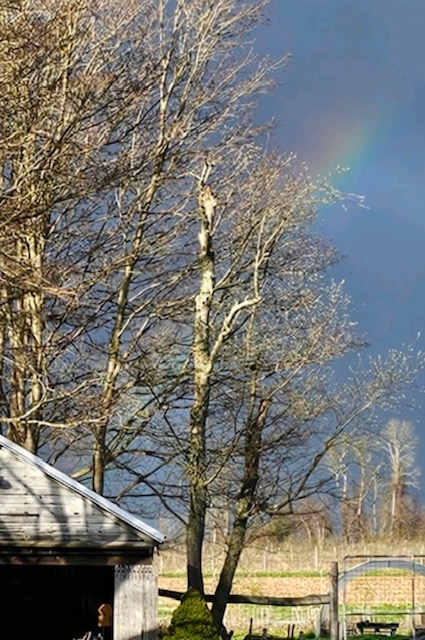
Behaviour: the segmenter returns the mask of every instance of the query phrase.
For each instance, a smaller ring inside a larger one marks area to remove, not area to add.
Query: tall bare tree
[[[378,426],[361,422],[360,426],[351,430],[341,442],[330,450],[327,456],[327,463],[334,477],[336,489],[334,493],[334,499],[330,508],[333,512],[336,521],[338,534],[348,543],[369,538],[379,534],[378,509],[378,498],[377,489],[383,478],[386,462],[382,455],[381,447],[377,446],[380,436]]]
[[[189,275],[197,266],[192,233],[196,222],[189,212],[198,187],[196,173],[214,149],[218,156],[252,135],[244,114],[250,112],[250,96],[269,85],[268,69],[257,65],[249,49],[238,48],[245,34],[258,19],[264,3],[210,2],[132,2],[123,7],[109,1],[29,2],[23,1],[1,8],[2,41],[0,52],[1,81],[0,96],[3,183],[2,198],[2,346],[4,354],[2,376],[3,421],[10,436],[34,452],[52,434],[67,445],[80,436],[93,442],[92,476],[95,490],[103,492],[106,465],[136,437],[138,431],[130,417],[131,427],[116,429],[117,408],[132,402],[131,388],[143,389],[147,420],[174,385],[178,370],[167,363],[176,327],[169,320],[179,306],[181,318],[192,292]]]
[[[41,431],[45,428],[61,429],[70,425],[89,427],[95,438],[95,485],[101,490],[104,452],[104,423],[111,411],[112,389],[116,390],[118,351],[124,341],[125,316],[131,295],[128,274],[140,248],[140,230],[143,219],[143,205],[133,182],[143,163],[152,163],[147,144],[139,154],[134,151],[139,120],[144,120],[139,97],[155,102],[152,87],[159,74],[159,65],[141,43],[152,25],[147,3],[143,12],[136,1],[120,9],[115,3],[71,2],[20,2],[1,8],[0,93],[3,186],[1,203],[3,234],[2,257],[2,314],[4,361],[2,385],[3,419],[10,436],[34,452],[38,448]]]
[[[399,536],[407,524],[407,531],[410,527],[407,516],[412,507],[411,490],[418,487],[419,471],[415,458],[418,441],[413,424],[409,421],[392,418],[383,428],[381,436],[383,455],[387,462],[388,476],[384,484],[388,490],[388,495],[382,497],[387,506],[383,506],[387,514],[386,521],[386,529],[391,536]]]

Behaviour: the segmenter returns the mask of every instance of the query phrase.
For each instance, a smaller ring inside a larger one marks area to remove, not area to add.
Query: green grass
[[[359,575],[358,577],[364,577],[362,576],[368,577],[368,576],[372,577],[381,576],[412,576],[412,572],[405,569],[385,568],[383,569],[377,569],[369,570],[364,574]],[[343,572],[343,568],[341,566],[340,571]]]
[[[357,638],[357,640],[361,639],[362,640],[375,640],[381,638],[385,638],[388,640],[389,637],[393,639],[394,640],[406,640],[407,635],[402,635],[398,634],[393,636],[391,636],[380,634],[365,634],[361,636],[351,636],[351,638]]]
[[[346,612],[351,615],[353,615],[386,616],[395,615],[393,616],[413,615],[414,611],[411,611],[412,607],[411,603],[406,602],[406,603],[395,604],[383,603],[375,603],[371,605],[363,607],[357,604],[346,605]],[[340,612],[342,613],[343,609],[340,605]]]
[[[328,574],[318,571],[306,571],[308,570],[300,571],[285,571],[257,571],[253,572],[243,571],[237,573],[237,577],[262,577],[269,578],[267,577],[276,578],[295,578],[302,577],[307,578],[322,577]]]
[[[237,577],[281,578],[295,578],[302,577],[306,578],[323,577],[326,573],[318,571],[291,571],[287,570],[277,571],[264,571],[260,570],[258,571],[241,571],[237,573]],[[163,571],[159,576],[166,578],[186,578],[186,571]],[[204,577],[214,577],[217,575],[212,572],[204,572]]]
[[[300,577],[309,578],[322,577],[328,575],[328,571],[312,570],[281,570],[277,571],[263,570],[250,571],[246,570],[241,570],[237,572],[237,577],[254,577],[287,578],[296,578]],[[377,577],[382,576],[386,577],[395,576],[399,577],[406,576],[412,576],[411,572],[404,569],[377,569],[365,573],[364,577]],[[160,575],[167,578],[186,578],[186,570],[181,571],[162,571]],[[203,573],[205,577],[215,577],[218,573],[211,571],[207,571]],[[341,574],[343,571],[342,566],[340,568]],[[358,577],[363,577],[363,575]]]
[[[361,636],[348,636],[348,640],[388,640],[389,636],[393,640],[407,640],[405,639],[411,636],[407,635],[398,635],[392,636],[376,634],[366,634]],[[248,632],[235,632],[233,636],[232,635],[232,640],[243,640],[246,636]],[[325,636],[324,637],[320,637],[316,640],[329,640],[329,636]],[[305,637],[308,638],[314,638],[314,634],[306,634]],[[295,636],[295,640],[297,640],[297,636]],[[279,637],[278,635],[273,637]]]

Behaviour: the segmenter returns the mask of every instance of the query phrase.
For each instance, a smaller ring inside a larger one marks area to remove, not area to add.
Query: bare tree
[[[348,543],[369,538],[379,533],[378,510],[377,502],[378,498],[377,490],[383,476],[385,464],[380,447],[375,446],[379,435],[378,428],[362,422],[358,428],[353,428],[340,443],[329,451],[327,457],[327,464],[334,478],[335,484],[335,489],[331,508],[338,523],[338,532]]]
[[[383,484],[387,486],[388,490],[385,510],[387,515],[386,529],[391,536],[399,536],[406,525],[409,531],[408,512],[412,510],[413,503],[410,490],[418,487],[419,470],[415,462],[415,457],[418,441],[413,424],[408,420],[390,419],[382,431],[381,438],[383,456],[387,463],[388,477]]]
[[[168,467],[169,476],[150,474],[149,487],[187,525],[188,583],[203,591],[202,553],[207,510],[229,512],[227,550],[214,598],[213,611],[216,627],[220,628],[239,559],[250,530],[261,523],[293,513],[296,502],[329,490],[331,479],[327,465],[329,451],[347,438],[347,431],[354,430],[378,407],[390,407],[402,396],[423,364],[422,355],[391,353],[386,361],[372,361],[341,385],[331,377],[332,360],[362,346],[348,317],[348,300],[339,285],[325,283],[321,273],[336,260],[334,251],[311,233],[320,196],[318,188],[292,158],[266,157],[253,147],[246,147],[199,171],[196,212],[199,218],[199,269],[194,275],[193,304],[187,315],[193,321],[191,354],[182,383],[181,393],[164,416],[160,429],[148,426],[143,436],[145,442]],[[134,480],[126,496],[141,496],[139,483],[146,480],[134,461],[125,468]]]
[[[86,440],[85,448],[93,446],[92,476],[95,489],[103,493],[105,467],[136,438],[141,424],[152,416],[176,384],[179,368],[166,361],[176,342],[174,318],[183,317],[193,292],[190,275],[197,268],[193,237],[195,219],[190,213],[197,189],[197,172],[210,154],[220,156],[254,134],[245,116],[251,109],[251,95],[270,84],[268,68],[256,64],[248,43],[243,51],[244,34],[258,21],[264,3],[215,2],[132,2],[121,7],[109,0],[53,3],[47,0],[34,3],[23,1],[1,9],[2,23],[0,109],[2,120],[2,298],[1,314],[3,361],[2,379],[3,421],[9,436],[33,451],[52,438],[66,448],[78,438]],[[122,407],[135,405],[134,388],[139,388],[137,414],[144,413],[144,420],[122,419]]]
[[[123,8],[111,3],[73,2],[22,2],[1,9],[2,40],[0,52],[1,79],[0,98],[2,153],[2,325],[4,329],[4,362],[2,383],[3,421],[7,426],[8,435],[33,451],[37,450],[41,431],[46,427],[59,429],[76,424],[89,427],[96,440],[95,460],[99,459],[101,424],[110,410],[111,389],[117,369],[117,339],[124,331],[123,310],[130,296],[127,273],[138,247],[137,221],[141,210],[132,184],[140,165],[151,160],[143,153],[136,155],[133,150],[137,120],[144,112],[135,113],[141,95],[145,96],[160,70],[140,42],[152,25],[147,5],[145,16],[136,1]],[[108,339],[94,338],[105,373],[93,362],[93,336],[98,335],[100,326],[110,334]],[[109,342],[106,359],[100,349]],[[107,288],[112,279],[115,289]]]

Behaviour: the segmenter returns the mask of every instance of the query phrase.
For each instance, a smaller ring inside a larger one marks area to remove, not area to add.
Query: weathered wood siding
[[[46,475],[42,470],[31,465],[20,459],[4,448],[0,448],[0,545],[6,546],[57,547],[63,546],[107,548],[122,547],[127,544],[142,547],[151,546],[140,533],[120,522],[116,518],[60,482]]]
[[[116,566],[115,572],[114,621],[114,640],[157,640],[157,622],[158,590],[156,569],[154,565],[139,565],[137,566]]]

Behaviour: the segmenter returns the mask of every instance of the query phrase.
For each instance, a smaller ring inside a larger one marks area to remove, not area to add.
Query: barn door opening
[[[0,569],[1,601],[2,616],[1,625],[2,637],[18,640],[69,640],[81,638],[86,631],[97,632],[98,608],[102,603],[113,603],[114,577],[114,568],[105,566],[74,566],[2,565]]]

